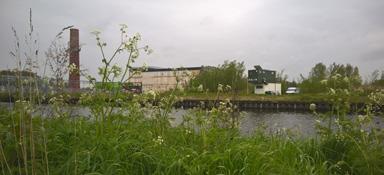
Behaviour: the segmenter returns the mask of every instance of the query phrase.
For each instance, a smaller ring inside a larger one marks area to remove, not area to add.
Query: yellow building
[[[162,92],[177,88],[182,89],[186,87],[191,79],[195,76],[199,74],[204,67],[196,67],[174,68],[162,68],[150,67],[145,71],[141,72],[141,74],[134,75],[130,80],[131,83],[138,84],[142,84],[142,91],[145,92],[151,90],[159,92]]]

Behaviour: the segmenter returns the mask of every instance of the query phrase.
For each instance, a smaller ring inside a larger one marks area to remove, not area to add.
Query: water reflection
[[[281,132],[282,131],[305,137],[312,136],[316,134],[315,128],[316,122],[316,116],[310,113],[285,112],[269,111],[243,111],[240,121],[240,131],[242,135],[251,135],[258,129],[264,129],[266,132],[271,133]],[[70,106],[59,109],[66,113],[71,117],[75,117],[79,116],[88,117],[92,116],[90,109],[87,107]],[[188,111],[183,109],[175,109],[170,115],[172,119],[171,122],[172,126],[176,126],[182,123],[183,117]],[[35,115],[48,116],[52,116],[53,110],[51,106],[47,105],[42,105],[38,111]],[[367,129],[374,128],[378,128],[383,129],[384,125],[383,118],[379,117],[374,117],[372,122]],[[11,106],[7,103],[0,103],[0,108],[7,108],[12,109],[12,104]],[[116,111],[124,111],[124,113],[128,113],[128,111],[123,109],[116,109]],[[349,117],[355,117],[358,115],[352,115]]]

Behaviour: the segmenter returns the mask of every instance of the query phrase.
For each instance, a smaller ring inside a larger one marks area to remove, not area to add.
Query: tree
[[[307,93],[319,93],[326,92],[326,84],[322,83],[323,80],[326,80],[328,75],[327,68],[323,63],[317,63],[311,70],[307,79],[302,74],[301,77],[302,81],[299,86],[302,92]]]
[[[351,83],[354,88],[361,86],[362,82],[362,79],[359,73],[359,70],[357,66],[356,65],[353,69],[353,71],[350,77]]]
[[[277,76],[277,81],[279,81],[281,83],[282,93],[285,93],[285,90],[289,87],[291,83],[287,81],[288,79],[288,75],[284,73],[284,69],[282,70],[278,73],[277,72],[276,78]]]
[[[345,68],[345,76],[349,77],[350,78],[351,78],[354,72],[354,69],[352,65],[351,64],[347,64]]]
[[[328,78],[328,86],[332,88],[336,88],[349,89],[351,90],[356,88],[360,86],[362,81],[360,76],[358,67],[353,67],[352,65],[348,64],[346,65],[333,63],[328,67],[330,74]]]
[[[368,83],[371,84],[378,80],[380,75],[380,74],[379,70],[374,70],[368,78]]]
[[[352,90],[360,86],[362,81],[360,76],[358,67],[354,67],[350,64],[345,65],[341,64],[333,63],[327,67],[322,63],[317,63],[311,70],[309,74],[308,78],[302,76],[302,81],[300,85],[302,92],[313,93],[319,93],[326,92],[328,88],[335,88],[348,89]]]
[[[46,52],[45,52],[47,64],[49,65],[52,74],[54,78],[54,86],[56,90],[57,91],[63,90],[61,89],[64,88],[64,77],[67,73],[68,71],[69,53],[68,51],[69,47],[61,43],[61,40],[57,39],[55,39],[51,44]]]
[[[368,83],[373,86],[379,88],[383,88],[384,86],[384,71],[381,71],[381,75],[380,76],[380,71],[378,70],[374,70],[376,71],[373,71],[368,79],[370,79],[367,81],[369,81]]]
[[[212,68],[213,67],[203,69],[201,73],[195,77],[190,81],[190,89],[192,89],[202,85],[204,89],[211,91],[216,92],[219,84],[226,86],[226,85],[230,86],[233,91],[237,92],[242,91],[246,91],[247,85],[247,79],[244,74],[245,69],[244,62],[239,62],[235,61],[225,61],[223,65],[219,65],[218,67]]]
[[[381,73],[381,77],[380,80],[384,80],[384,69]]]
[[[309,77],[311,79],[314,81],[320,81],[326,79],[327,75],[327,70],[326,66],[322,63],[317,63],[311,70]]]

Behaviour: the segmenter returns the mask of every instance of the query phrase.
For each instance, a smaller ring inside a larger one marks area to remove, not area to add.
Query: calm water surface
[[[265,128],[266,131],[271,133],[283,131],[287,131],[296,134],[300,136],[314,136],[316,132],[315,130],[316,118],[313,114],[309,113],[285,112],[257,111],[243,111],[240,122],[240,130],[242,135],[250,135],[255,132],[256,129],[261,128]],[[70,116],[80,116],[91,117],[91,112],[89,108],[83,107],[72,106],[63,110],[68,112]],[[183,120],[183,116],[187,113],[187,110],[181,109],[175,109],[171,114],[172,118],[175,118],[171,122],[172,126],[176,126],[180,124]],[[377,117],[377,116],[373,118],[373,121],[368,128],[377,128],[384,129],[384,122],[383,117]],[[52,113],[52,108],[46,105],[42,106],[38,113],[44,116],[50,116]],[[0,108],[8,108],[11,106],[6,103],[0,103]]]

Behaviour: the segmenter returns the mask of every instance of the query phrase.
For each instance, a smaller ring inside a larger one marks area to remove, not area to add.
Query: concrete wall
[[[255,87],[255,94],[265,94],[265,92],[270,91],[276,94],[277,95],[281,95],[281,83],[268,83],[267,85],[263,84],[257,84]]]
[[[145,92],[151,90],[161,92],[173,89],[175,89],[177,83],[176,78],[177,76],[179,80],[179,83],[178,88],[183,89],[189,83],[190,79],[200,73],[200,70],[178,70],[174,71],[172,70],[170,71],[155,71],[143,72],[139,75],[134,75],[130,81],[130,82],[137,83],[142,83],[142,88],[143,92]],[[176,72],[176,77],[175,75]]]

